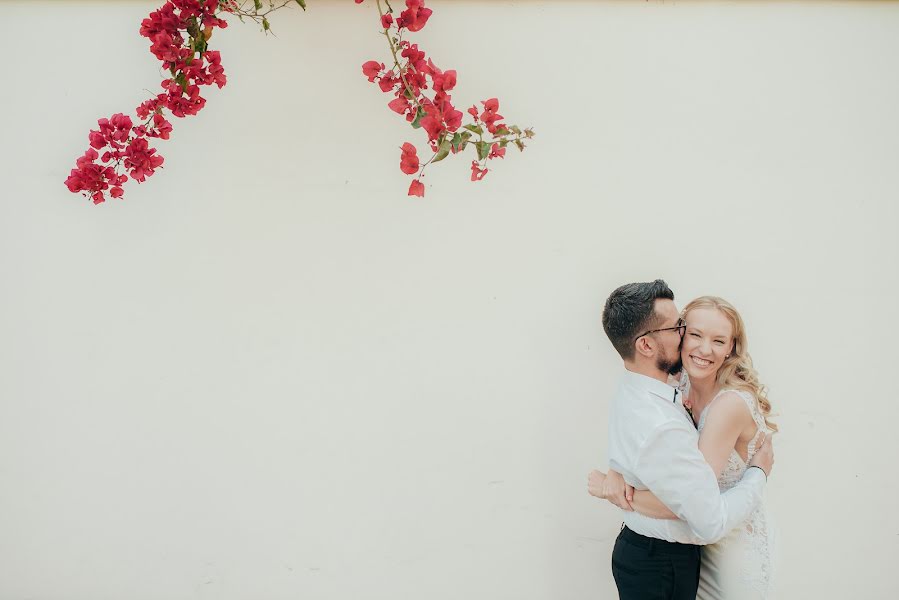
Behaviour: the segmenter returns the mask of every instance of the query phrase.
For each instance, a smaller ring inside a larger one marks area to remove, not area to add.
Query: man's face
[[[680,350],[682,341],[680,334],[676,328],[651,334],[658,345],[658,353],[656,359],[656,365],[658,369],[671,375],[679,374],[682,368],[682,363]],[[679,315],[676,305],[672,300],[664,299],[656,299],[654,313],[662,318],[656,329],[664,329],[677,327]]]

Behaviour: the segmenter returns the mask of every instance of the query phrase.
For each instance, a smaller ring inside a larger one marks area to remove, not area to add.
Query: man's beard
[[[656,365],[658,369],[670,375],[678,375],[681,371],[683,367],[680,351],[678,351],[676,355],[676,359],[672,359],[666,356],[657,358],[657,363]]]

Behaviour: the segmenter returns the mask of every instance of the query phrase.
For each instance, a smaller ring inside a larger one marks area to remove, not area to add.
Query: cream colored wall
[[[770,505],[782,531],[781,598],[894,598],[899,592],[894,566],[899,543],[895,505],[897,294],[899,155],[899,3],[495,2],[433,2],[433,21],[417,38],[442,68],[458,68],[460,106],[495,95],[509,121],[536,127],[539,136],[523,156],[513,152],[478,185],[468,182],[469,159],[450,160],[429,172],[426,199],[407,199],[397,146],[421,139],[388,111],[385,97],[360,75],[362,61],[386,56],[370,3],[309,1],[309,11],[275,16],[275,38],[239,24],[215,35],[230,82],[198,117],[176,122],[164,170],[120,200],[96,208],[64,190],[63,181],[96,118],[135,107],[162,76],[136,28],[156,2],[3,2],[0,31],[4,53],[0,282],[0,598],[9,599],[562,599],[615,597],[608,563],[619,515],[584,492],[586,471],[605,464],[606,410],[620,367],[597,322],[602,301],[621,282],[665,277],[683,302],[710,292],[731,299],[746,315],[754,357],[781,417]]]

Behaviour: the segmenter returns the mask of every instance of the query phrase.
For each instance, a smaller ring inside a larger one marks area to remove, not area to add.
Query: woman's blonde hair
[[[683,310],[682,316],[686,317],[690,311],[699,308],[713,308],[719,310],[731,322],[733,330],[733,346],[728,356],[717,372],[717,382],[721,389],[735,389],[747,391],[755,397],[759,409],[769,429],[775,432],[779,430],[777,425],[769,420],[771,412],[771,405],[767,397],[766,387],[760,383],[750,355],[748,351],[748,343],[744,323],[740,315],[734,306],[722,298],[713,296],[702,296],[691,301]]]

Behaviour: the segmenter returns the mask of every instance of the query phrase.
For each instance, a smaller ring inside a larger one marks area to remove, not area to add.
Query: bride
[[[700,433],[699,448],[717,476],[720,490],[725,491],[738,482],[766,436],[778,430],[768,419],[771,407],[747,351],[747,339],[742,318],[732,305],[721,298],[704,296],[690,302],[683,311],[686,327],[680,354],[685,371],[679,384],[685,395],[684,406],[689,410]],[[764,501],[743,525],[733,530],[718,542],[703,547],[699,586],[696,600],[766,599],[770,597],[771,567],[771,543]],[[610,471],[606,489],[626,489],[625,496],[637,512],[654,518],[673,519],[678,518],[649,491],[633,491],[616,472]]]

